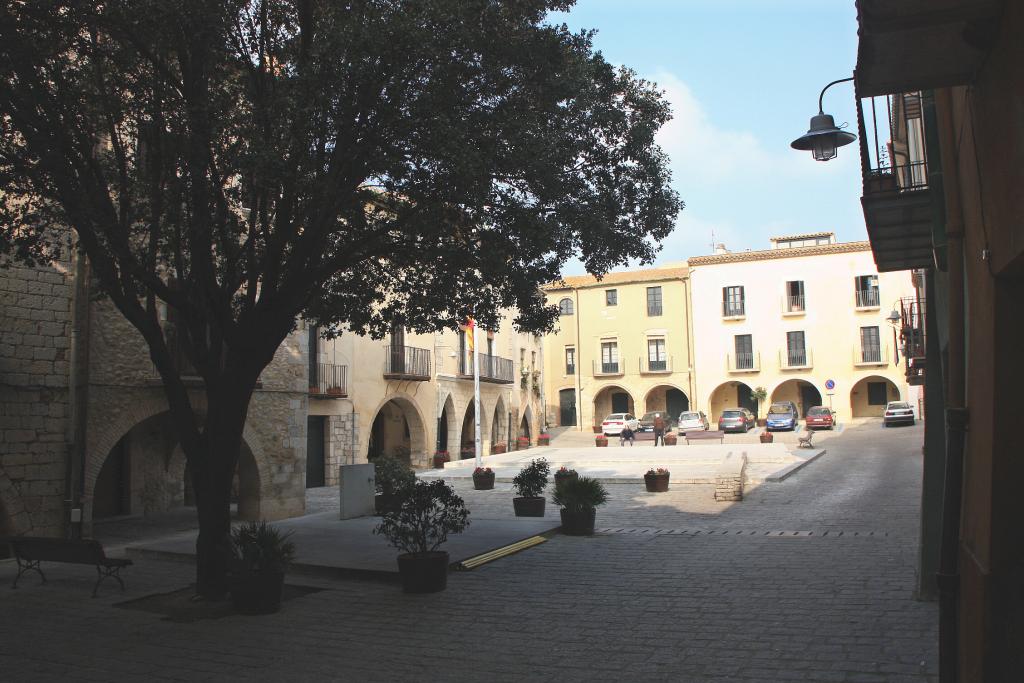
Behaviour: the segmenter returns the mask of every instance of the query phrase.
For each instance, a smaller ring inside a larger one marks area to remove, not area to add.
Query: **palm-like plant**
[[[552,496],[552,502],[568,512],[578,513],[592,510],[608,501],[608,491],[601,482],[591,477],[580,476],[575,478],[570,478],[559,482]]]
[[[256,574],[274,572],[284,572],[295,557],[295,545],[289,539],[293,532],[282,533],[279,529],[265,521],[253,521],[234,528],[231,533],[230,542],[233,570],[237,574]]]

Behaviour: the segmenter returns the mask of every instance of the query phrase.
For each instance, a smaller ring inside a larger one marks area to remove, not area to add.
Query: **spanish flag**
[[[474,347],[475,327],[475,322],[472,317],[468,317],[465,327],[467,350],[472,351]]]

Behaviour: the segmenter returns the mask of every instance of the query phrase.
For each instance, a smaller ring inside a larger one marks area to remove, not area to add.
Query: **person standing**
[[[664,446],[665,421],[661,414],[662,413],[656,413],[653,424],[655,440],[655,446],[658,446],[660,440],[660,445]]]

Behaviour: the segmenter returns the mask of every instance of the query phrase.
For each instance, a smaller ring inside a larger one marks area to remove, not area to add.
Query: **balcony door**
[[[787,367],[801,367],[807,365],[804,331],[795,331],[793,332],[787,332]]]
[[[601,345],[602,361],[601,359],[602,373],[609,374],[614,374],[619,372],[619,357],[618,353],[617,342],[603,342]]]
[[[404,337],[404,327],[395,323],[392,327],[390,335],[390,347],[389,351],[390,357],[390,373],[401,374],[405,372]]]
[[[861,327],[861,341],[862,361],[866,363],[877,362],[881,362],[881,355],[879,329],[877,326]]]
[[[653,372],[660,371],[665,371],[667,368],[667,357],[665,339],[648,339],[648,369]]]
[[[753,369],[754,365],[752,346],[752,335],[747,334],[745,335],[735,335],[735,365],[736,369]]]

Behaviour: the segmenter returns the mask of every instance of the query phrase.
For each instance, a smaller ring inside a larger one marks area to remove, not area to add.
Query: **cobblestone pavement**
[[[598,526],[611,530],[591,538],[555,537],[546,543],[469,572],[451,574],[447,592],[426,596],[406,596],[390,584],[296,576],[290,582],[329,589],[286,602],[280,614],[175,623],[145,612],[112,608],[113,603],[186,586],[193,570],[189,564],[142,558],[130,569],[128,591],[123,595],[108,587],[90,600],[90,568],[52,565],[46,587],[30,576],[22,588],[0,594],[0,668],[6,679],[108,680],[112,678],[292,680],[484,680],[860,681],[936,681],[936,606],[912,600],[921,466],[921,428],[887,429],[870,422],[850,428],[829,443],[827,454],[784,482],[759,486],[743,503],[722,505],[711,502],[709,487],[678,487],[666,494],[648,494],[632,484],[611,486],[612,501],[598,512]],[[477,516],[511,515],[510,491],[477,492],[459,486]],[[323,490],[311,493],[310,508],[330,506],[334,497]],[[0,563],[0,581],[15,574],[10,563]]]

